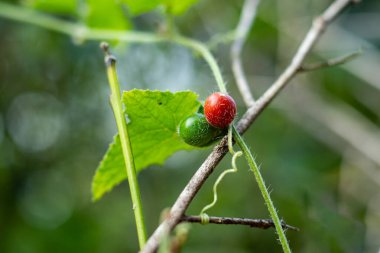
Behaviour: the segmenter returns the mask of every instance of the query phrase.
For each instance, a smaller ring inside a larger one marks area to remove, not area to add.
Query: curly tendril
[[[213,201],[202,209],[200,213],[201,220],[201,224],[208,224],[209,222],[209,217],[205,212],[213,207],[216,203],[218,199],[217,188],[219,184],[227,174],[232,173],[234,173],[238,171],[236,164],[236,159],[242,155],[243,153],[244,152],[240,151],[235,152],[233,149],[232,134],[232,128],[230,125],[228,133],[228,146],[229,152],[233,155],[231,164],[232,168],[226,170],[220,174],[213,186]]]

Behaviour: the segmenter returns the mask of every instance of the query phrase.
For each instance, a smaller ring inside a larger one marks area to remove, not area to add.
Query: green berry
[[[199,113],[195,113],[182,121],[179,127],[179,135],[187,144],[198,147],[203,147],[207,146],[211,144],[216,140],[225,135],[226,131],[222,129],[215,128],[208,123],[204,115]]]
[[[202,114],[204,114],[204,108],[202,104],[201,104],[199,108],[198,109],[197,113]]]

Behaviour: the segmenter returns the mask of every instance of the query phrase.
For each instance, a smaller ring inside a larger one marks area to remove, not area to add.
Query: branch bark
[[[246,0],[242,9],[241,17],[236,30],[236,36],[234,41],[231,47],[231,53],[230,51],[233,72],[236,82],[238,88],[242,96],[245,103],[248,107],[253,106],[254,102],[255,102],[243,69],[241,58],[241,53],[248,34],[252,26],[257,12],[257,8],[260,0]]]
[[[249,108],[238,123],[237,126],[238,133],[244,133],[254,121],[275,97],[297,73],[307,55],[323,33],[326,28],[340,12],[351,3],[358,2],[351,0],[336,0],[328,7],[322,15],[316,18],[313,24],[292,60],[290,64],[271,87],[261,96],[253,106]],[[160,241],[163,236],[168,233],[178,224],[193,199],[206,180],[227,152],[227,138],[225,137],[213,150],[213,152],[209,155],[201,166],[192,177],[179,196],[172,207],[168,218],[161,223],[149,239],[141,253],[156,252]]]
[[[234,225],[244,225],[256,228],[267,229],[275,226],[271,219],[254,219],[242,218],[220,217],[210,216],[209,219],[209,223],[215,224]],[[180,222],[201,223],[202,221],[201,217],[199,216],[183,216],[180,221]],[[288,225],[284,222],[282,222],[282,226],[284,229],[288,229],[292,230],[299,231],[299,229],[293,226]]]
[[[361,54],[361,51],[357,51],[352,53],[335,58],[326,60],[326,61],[313,64],[305,65],[301,66],[299,69],[300,72],[305,72],[318,70],[324,68],[332,67],[340,65],[350,61],[357,57]]]

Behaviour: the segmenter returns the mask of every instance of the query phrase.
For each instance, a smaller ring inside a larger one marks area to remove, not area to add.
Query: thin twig
[[[244,133],[254,121],[274,98],[296,74],[304,60],[314,45],[323,33],[329,23],[351,3],[354,1],[351,0],[335,0],[321,16],[316,19],[300,46],[291,63],[277,80],[257,101],[254,106],[247,110],[237,125],[237,129],[240,133]],[[157,228],[148,241],[145,247],[141,252],[143,253],[154,252],[157,248],[160,241],[163,236],[177,225],[193,199],[208,177],[213,171],[216,166],[224,156],[228,150],[226,144],[228,139],[225,137],[214,149],[201,166],[195,173],[183,190],[175,202],[171,209],[169,217],[162,223]]]
[[[305,72],[317,70],[324,68],[331,67],[343,64],[348,62],[359,56],[362,52],[360,50],[352,53],[351,53],[338,57],[332,59],[328,59],[328,60],[323,62],[312,64],[307,65],[305,64],[300,67],[298,71],[303,72]]]
[[[336,0],[327,8],[323,14],[315,19],[312,26],[305,37],[297,51],[291,62],[285,70],[264,94],[256,101],[255,105],[247,110],[237,126],[238,132],[245,132],[246,130],[263,110],[280,92],[298,72],[298,69],[301,67],[304,60],[315,44],[324,32],[327,27],[337,16],[341,12],[351,3],[356,2],[352,0]]]
[[[234,225],[245,225],[254,228],[268,229],[269,228],[274,227],[274,222],[270,219],[257,219],[239,218],[225,217],[221,217],[209,216],[209,223],[215,224]],[[183,216],[180,221],[180,222],[201,223],[201,219],[203,219],[199,216]],[[299,228],[292,226],[289,225],[282,221],[282,226],[284,229],[288,229],[296,231],[299,231]]]
[[[231,47],[231,53],[230,51],[233,72],[236,82],[238,88],[240,92],[247,107],[253,106],[254,102],[254,98],[248,84],[243,68],[241,58],[241,53],[248,34],[252,26],[257,12],[257,8],[260,0],[246,0],[242,9],[241,17],[236,30],[236,37]]]

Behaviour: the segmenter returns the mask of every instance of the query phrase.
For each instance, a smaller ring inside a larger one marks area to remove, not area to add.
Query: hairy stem
[[[110,89],[111,89],[110,101],[114,114],[119,134],[124,158],[128,179],[133,206],[138,238],[140,249],[142,249],[146,242],[146,234],[141,202],[140,198],[140,194],[132,151],[130,140],[129,138],[127,125],[121,101],[120,88],[117,75],[116,68],[116,60],[113,56],[109,54],[108,49],[108,45],[104,44],[103,43],[102,47],[106,54],[105,60]]]
[[[282,224],[278,216],[277,212],[271,199],[263,178],[261,174],[258,166],[255,161],[253,156],[240,134],[236,130],[233,126],[233,132],[234,138],[242,150],[251,170],[254,174],[256,180],[267,207],[276,229],[282,248],[285,253],[289,253],[291,252],[285,233],[283,229]]]

